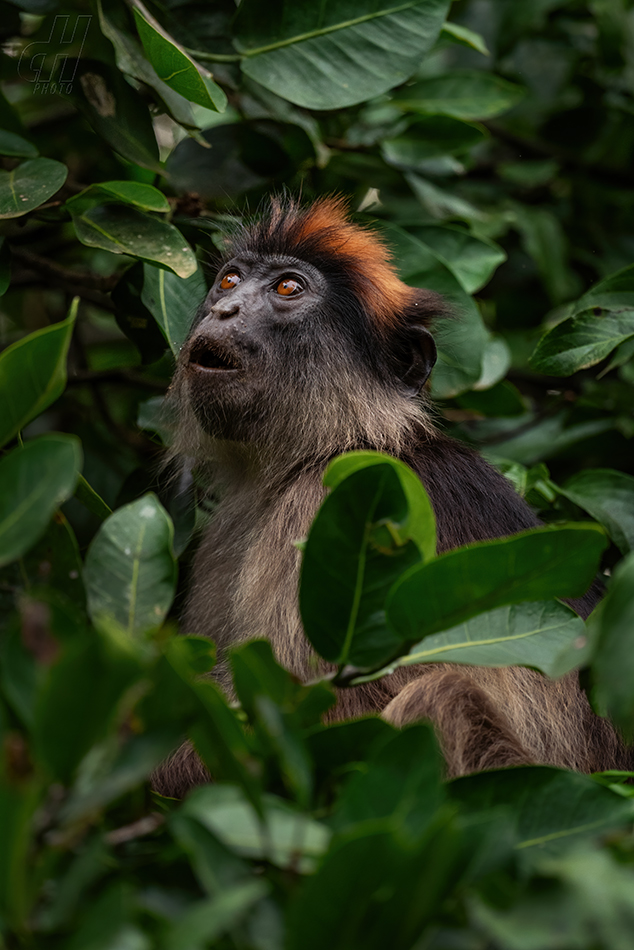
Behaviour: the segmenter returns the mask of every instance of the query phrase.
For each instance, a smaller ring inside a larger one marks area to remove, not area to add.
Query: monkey
[[[353,449],[373,449],[399,458],[413,469],[428,492],[436,516],[439,553],[472,542],[511,535],[541,523],[510,482],[470,447],[444,433],[436,423],[425,385],[437,357],[430,325],[448,309],[439,294],[402,283],[390,251],[375,230],[351,222],[344,199],[326,196],[305,207],[289,198],[272,198],[267,215],[235,229],[216,277],[179,356],[168,398],[178,419],[170,458],[191,458],[220,501],[195,556],[182,630],[214,639],[222,657],[230,647],[264,635],[270,642],[277,660],[301,681],[315,677],[316,661],[302,628],[296,599],[301,555],[292,541],[304,537],[325,494],[321,477],[332,458]],[[340,690],[330,719],[347,719],[375,713],[398,727],[426,718],[435,726],[449,777],[497,767],[527,764],[548,764],[585,772],[628,766],[627,753],[611,723],[594,714],[574,672],[556,681],[525,667],[491,669],[439,663],[402,668],[378,681]],[[209,778],[191,746],[183,746],[153,777],[158,792],[178,796]],[[585,618],[598,598],[591,593],[572,604]],[[218,682],[230,694],[231,683],[227,662],[219,664]]]

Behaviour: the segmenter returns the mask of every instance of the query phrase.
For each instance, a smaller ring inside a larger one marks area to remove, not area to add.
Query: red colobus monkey
[[[437,355],[429,324],[445,307],[434,292],[409,287],[400,280],[385,245],[375,233],[348,221],[343,200],[328,198],[302,209],[295,202],[272,200],[269,215],[237,231],[178,360],[170,397],[179,414],[173,454],[188,456],[204,471],[220,501],[195,558],[183,630],[211,637],[221,650],[254,637],[268,636],[278,660],[298,677],[314,677],[314,659],[302,630],[297,604],[299,553],[292,541],[305,535],[324,495],[322,473],[333,456],[354,449],[374,449],[402,459],[418,474],[430,496],[436,514],[439,550],[518,532],[538,524],[532,512],[504,478],[473,451],[435,428],[423,388]],[[510,764],[547,763],[583,771],[624,766],[626,754],[611,724],[594,715],[574,673],[554,682],[525,667],[497,669],[438,664],[403,669],[376,682],[340,691],[334,715],[337,719],[378,712],[397,726],[426,717],[436,726],[450,776]],[[157,773],[158,790],[178,795],[206,777],[192,749],[185,747]],[[587,597],[575,605],[585,616],[593,604]]]

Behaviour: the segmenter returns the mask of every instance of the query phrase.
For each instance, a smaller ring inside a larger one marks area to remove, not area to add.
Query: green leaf
[[[448,398],[472,387],[481,377],[485,353],[488,345],[489,335],[475,302],[464,290],[454,275],[440,259],[432,247],[422,242],[414,235],[396,226],[383,224],[383,229],[386,237],[394,250],[401,278],[410,285],[435,290],[443,295],[455,316],[434,321],[434,334],[438,348],[438,360],[431,377],[433,395],[437,398]]]
[[[263,796],[264,822],[260,821],[255,811],[237,787],[228,785],[209,785],[194,790],[188,797],[181,809],[182,816],[194,819],[214,834],[228,847],[238,854],[257,859],[265,859],[282,868],[292,867],[304,873],[314,869],[316,861],[327,849],[331,834],[326,826],[291,808],[287,802],[273,795]]]
[[[574,647],[585,645],[585,626],[583,620],[569,607],[554,600],[549,601],[508,605],[473,617],[467,621],[442,633],[429,636],[412,647],[408,653],[397,660],[391,668],[427,662],[451,662],[477,666],[500,667],[519,665],[533,667],[554,678],[562,675],[574,667]]]
[[[32,420],[42,412],[63,393],[66,383],[66,359],[76,317],[79,298],[75,298],[71,305],[68,317],[63,321],[30,334],[10,346],[0,354],[0,402],[2,409],[0,420],[0,445],[4,445]]]
[[[191,104],[186,99],[163,82],[145,56],[141,47],[127,30],[120,29],[115,25],[114,18],[109,18],[104,11],[102,1],[98,0],[97,5],[101,30],[113,45],[117,67],[123,72],[143,83],[154,90],[167,111],[176,122],[187,128],[199,128],[198,122],[194,118]]]
[[[303,736],[306,726],[312,727],[319,723],[322,716],[335,701],[334,692],[324,684],[316,684],[311,687],[301,685],[275,661],[270,643],[263,640],[255,640],[231,651],[231,663],[236,693],[266,754],[274,757],[284,781],[298,802],[305,807],[309,806],[312,790],[312,764],[306,748]]]
[[[598,526],[574,523],[563,527],[548,527],[533,529],[509,538],[480,542],[446,553],[427,563],[413,567],[393,587],[386,604],[388,623],[403,640],[414,640],[451,628],[475,615],[504,605],[560,597],[579,597],[586,591],[596,572],[600,556],[606,545],[605,535]]]
[[[66,166],[52,159],[40,157],[23,162],[11,171],[0,170],[0,219],[7,219],[19,217],[37,208],[58,191],[65,182],[68,172]]]
[[[217,836],[204,827],[196,820],[184,815],[179,809],[172,812],[169,818],[169,829],[188,856],[197,878],[206,893],[212,896],[223,890],[226,886],[245,881],[251,877],[251,870],[248,864],[236,855],[219,840]]]
[[[0,129],[0,154],[15,157],[36,158],[39,154],[38,150],[33,144],[14,132]]]
[[[12,451],[0,460],[0,481],[2,488],[0,495],[0,566],[9,563],[28,551],[44,532],[55,510],[73,494],[82,462],[82,455],[79,440],[71,435],[49,434],[28,442]]]
[[[555,375],[568,375],[578,370],[594,365],[606,357],[614,349],[625,341],[634,337],[634,265],[631,265],[600,281],[571,306],[571,315],[548,332],[541,339],[531,359],[531,364],[539,371]]]
[[[632,802],[617,795],[585,775],[547,767],[529,767],[486,772],[453,780],[448,787],[450,796],[469,812],[485,812],[500,806],[507,806],[510,819],[515,823],[516,848],[523,852],[529,849],[556,854],[569,848],[583,838],[595,838],[609,829],[629,824],[632,819],[633,807]]]
[[[473,31],[462,25],[452,22],[444,22],[441,32],[451,37],[456,43],[470,47],[486,56],[490,55],[484,39],[479,33]]]
[[[188,100],[209,109],[223,112],[227,104],[226,94],[213,80],[212,74],[193,60],[160,25],[139,1],[135,0],[133,11],[140,38],[146,53],[161,80]]]
[[[436,527],[434,511],[426,491],[419,478],[412,469],[401,461],[374,451],[353,451],[335,458],[328,466],[323,477],[323,483],[326,487],[334,490],[342,481],[354,472],[370,466],[382,464],[386,462],[392,466],[397,474],[407,502],[407,515],[401,524],[393,527],[398,533],[403,542],[411,538],[419,549],[425,562],[436,555]]]
[[[421,560],[421,554],[408,529],[408,499],[401,478],[415,491],[408,475],[403,476],[396,460],[371,457],[363,460],[365,467],[354,470],[338,483],[319,509],[306,542],[300,578],[299,602],[305,632],[317,652],[331,662],[360,666],[375,665],[389,659],[399,644],[399,640],[385,625],[384,602],[392,584],[405,570]],[[360,460],[353,458],[353,466]]]
[[[583,311],[576,316],[565,320],[557,325],[542,338],[530,360],[531,364],[537,371],[558,376],[567,376],[579,370],[595,365],[611,353],[618,345],[634,336],[634,308],[617,310],[604,309],[598,306]]]
[[[83,209],[100,200],[103,204],[105,200],[132,205],[147,211],[166,213],[170,212],[170,206],[166,198],[159,190],[148,184],[126,180],[121,181],[106,181],[90,186],[71,198],[65,203],[65,207],[72,213],[80,213]]]
[[[205,950],[214,941],[237,925],[251,907],[268,893],[269,885],[263,880],[252,880],[223,889],[215,897],[195,902],[189,906],[167,930],[162,939],[162,946],[167,950]]]
[[[443,220],[452,219],[460,219],[469,223],[486,221],[488,215],[482,211],[472,203],[449,189],[443,189],[420,175],[409,171],[405,176],[406,181],[425,211],[431,218]]]
[[[407,79],[416,69],[437,38],[449,6],[448,0],[406,0],[391,5],[380,0],[356,0],[344,7],[333,1],[319,6],[307,0],[292,4],[282,0],[247,0],[239,6],[234,28],[234,45],[243,56],[242,69],[247,75],[283,98],[310,109],[338,109],[373,98]]]
[[[594,626],[597,639],[592,669],[594,687],[593,698],[597,700],[602,713],[609,715],[629,743],[634,739],[634,554],[630,553],[615,569],[606,597],[589,622]]]
[[[449,117],[441,115],[419,119],[411,123],[405,132],[394,138],[383,140],[381,148],[385,160],[396,167],[423,171],[429,159],[444,155],[462,152],[482,142],[487,135],[483,129]]]
[[[571,306],[572,314],[543,336],[531,358],[531,365],[540,372],[560,376],[566,376],[599,362],[607,356],[620,344],[634,336],[634,263],[600,281]]]
[[[113,512],[110,508],[94,490],[80,473],[75,492],[76,499],[103,522]]]
[[[489,389],[503,380],[511,365],[512,358],[510,348],[502,336],[490,336],[487,340],[482,358],[481,376],[473,388],[478,391],[483,391]]]
[[[446,75],[427,78],[405,86],[394,94],[392,101],[402,110],[448,116],[468,121],[488,119],[495,117],[515,106],[524,97],[524,91],[521,87],[511,83],[497,75],[481,70],[456,70]]]
[[[101,526],[88,551],[84,574],[89,613],[97,626],[107,625],[113,621],[131,636],[159,629],[173,600],[176,581],[176,565],[172,552],[173,528],[169,517],[153,493],[149,493],[138,500],[115,511]]]
[[[336,832],[347,831],[359,823],[380,819],[389,819],[395,832],[408,841],[418,838],[426,830],[444,799],[442,779],[442,759],[432,728],[429,724],[418,724],[396,733],[377,743],[368,759],[366,768],[352,775],[337,803],[332,824]]]
[[[407,231],[428,247],[431,251],[453,274],[468,294],[475,294],[487,284],[497,267],[507,259],[505,251],[494,242],[475,237],[462,228],[451,226],[432,226],[410,227]]]
[[[174,274],[145,263],[143,289],[141,297],[142,302],[152,314],[174,354],[178,355],[187,337],[198,308],[205,298],[207,291],[205,280],[200,267],[187,276]]]
[[[115,307],[115,318],[120,329],[134,344],[139,351],[142,363],[148,365],[156,362],[164,355],[166,348],[166,341],[151,311],[147,308],[142,299],[145,263],[138,261],[123,273],[111,294],[111,299]]]
[[[108,204],[91,207],[80,214],[73,214],[73,221],[77,236],[81,242],[89,246],[99,247],[116,254],[125,254],[166,267],[179,276],[185,278],[195,273],[198,266],[194,253],[181,234],[173,225],[128,206]]]
[[[420,842],[404,841],[392,832],[389,819],[377,820],[336,839],[316,871],[292,897],[287,913],[288,931],[286,946],[289,950],[319,950],[325,946],[332,950],[386,950],[409,950],[416,945],[431,919],[438,919],[439,910],[462,876],[472,857],[456,824],[443,815]]]
[[[586,511],[603,526],[611,538],[624,554],[634,549],[634,478],[624,473],[609,469],[585,469],[567,481],[563,487],[556,486],[558,491]]]

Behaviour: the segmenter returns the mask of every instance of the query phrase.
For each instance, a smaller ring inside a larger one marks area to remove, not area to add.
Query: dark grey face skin
[[[301,350],[310,345],[316,330],[315,316],[327,292],[326,278],[313,266],[290,257],[268,258],[246,255],[232,259],[219,272],[179,359],[180,369],[186,376],[193,405],[200,422],[210,434],[223,438],[251,438],[280,374],[288,370],[290,352],[295,351],[295,361],[301,361]],[[290,282],[291,293],[280,292],[284,281]]]
[[[325,296],[326,280],[318,270],[309,264],[288,257],[268,258],[243,256],[232,259],[222,268],[209,292],[186,348],[189,368],[192,373],[203,374],[209,379],[231,374],[235,377],[242,369],[257,370],[257,352],[267,346],[267,342],[281,332],[306,320]],[[296,288],[287,295],[280,293],[280,286],[284,280],[296,282]],[[234,286],[223,288],[223,280],[231,280],[233,275],[237,275]],[[235,366],[223,365],[223,357]],[[220,360],[213,360],[214,351],[218,353]]]

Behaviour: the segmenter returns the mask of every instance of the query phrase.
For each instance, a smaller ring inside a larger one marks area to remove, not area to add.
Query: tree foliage
[[[241,1],[143,3],[139,0],[0,0],[3,39],[0,108],[0,445],[0,946],[82,950],[294,950],[301,947],[503,950],[619,950],[630,945],[634,919],[633,800],[627,775],[582,776],[545,766],[478,774],[446,783],[432,729],[423,723],[398,732],[376,717],[326,726],[321,719],[334,700],[329,678],[303,686],[277,665],[265,640],[243,645],[230,656],[238,703],[230,705],[212,680],[214,646],[199,636],[175,636],[197,517],[192,503],[158,475],[165,423],[160,404],[231,215],[250,215],[269,192],[344,193],[357,217],[384,231],[404,281],[445,293],[458,315],[436,326],[440,358],[430,380],[443,428],[480,448],[538,511],[545,527],[436,557],[434,519],[426,492],[403,464],[368,452],[336,459],[325,474],[328,495],[305,542],[299,598],[305,630],[316,652],[335,664],[340,689],[387,675],[399,665],[433,661],[530,666],[553,678],[581,666],[590,701],[634,739],[634,417],[634,190],[634,11],[630,0],[463,0]],[[150,773],[188,736],[215,779],[180,803],[150,792]],[[586,624],[556,598],[578,596],[600,569],[608,586],[604,601]]]

